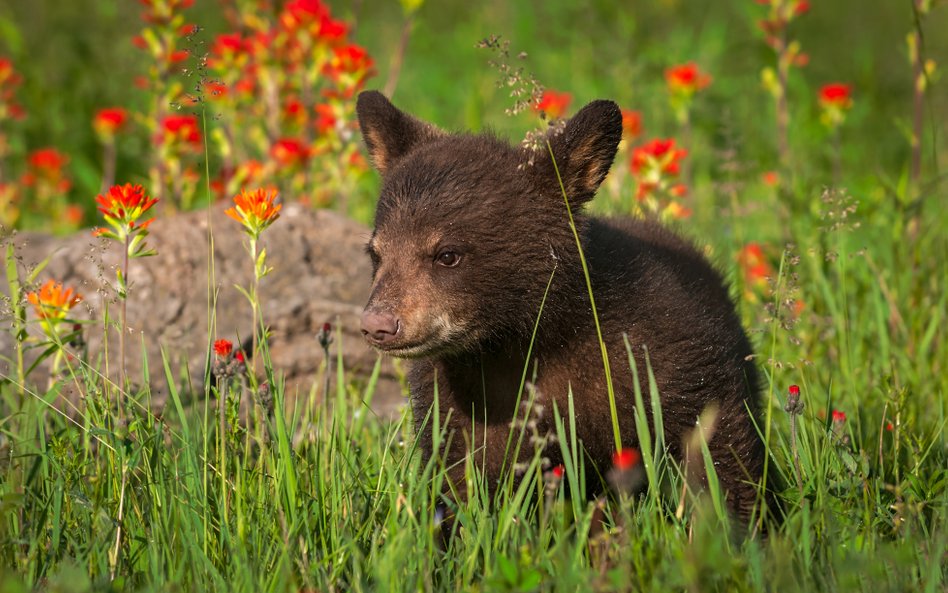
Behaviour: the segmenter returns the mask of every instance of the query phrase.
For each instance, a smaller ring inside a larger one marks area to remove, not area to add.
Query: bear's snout
[[[363,313],[361,319],[361,330],[366,339],[373,345],[377,347],[384,347],[391,344],[399,334],[401,329],[401,323],[399,319],[392,314],[388,312],[366,309]]]

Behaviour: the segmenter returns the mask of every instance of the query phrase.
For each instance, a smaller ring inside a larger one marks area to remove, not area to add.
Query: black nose
[[[361,330],[366,339],[375,345],[380,346],[390,343],[394,340],[399,332],[401,325],[399,319],[390,313],[371,310],[367,310],[363,312],[361,320]]]

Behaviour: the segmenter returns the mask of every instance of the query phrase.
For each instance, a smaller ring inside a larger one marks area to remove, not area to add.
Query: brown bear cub
[[[682,459],[682,441],[708,406],[717,406],[717,423],[708,445],[731,510],[748,519],[757,500],[757,484],[763,473],[765,451],[752,418],[758,411],[758,372],[750,360],[752,351],[721,277],[692,245],[654,222],[628,218],[600,218],[582,214],[613,163],[622,132],[620,111],[613,101],[592,101],[548,138],[554,159],[545,148],[535,153],[485,134],[446,133],[397,109],[380,93],[371,91],[360,94],[356,110],[369,155],[383,178],[373,233],[366,247],[374,268],[371,295],[362,316],[362,331],[369,343],[384,354],[413,359],[409,380],[414,417],[426,458],[432,456],[432,422],[424,423],[433,404],[436,380],[441,424],[451,435],[443,452],[451,488],[464,497],[464,459],[469,455],[481,467],[492,490],[512,461],[505,458],[524,368],[534,380],[536,397],[547,411],[556,406],[565,416],[570,389],[574,400],[576,435],[585,454],[587,481],[602,489],[600,477],[610,468],[615,445],[604,371],[584,274],[557,174],[561,177],[582,240],[603,337],[608,350],[623,446],[636,447],[633,378],[623,337],[627,335],[648,397],[644,360],[646,348],[660,395],[666,443],[671,456]],[[538,433],[554,433],[552,411],[539,418]],[[555,466],[562,458],[559,444],[550,444],[543,453]]]

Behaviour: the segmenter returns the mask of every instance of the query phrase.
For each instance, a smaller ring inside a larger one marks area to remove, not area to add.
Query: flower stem
[[[127,330],[127,305],[129,286],[129,252],[131,235],[127,234],[125,238],[123,253],[123,263],[122,267],[123,285],[120,296],[121,301],[120,308],[119,344],[120,356],[119,383],[119,391],[117,399],[118,413],[118,418],[122,421],[125,417],[125,395],[127,386],[126,353],[125,335]]]

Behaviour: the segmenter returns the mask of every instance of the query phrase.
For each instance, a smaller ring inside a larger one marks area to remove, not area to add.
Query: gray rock
[[[158,255],[130,261],[126,368],[130,382],[142,384],[142,343],[147,353],[154,406],[160,406],[167,399],[167,386],[162,368],[161,347],[168,353],[175,374],[186,364],[198,397],[203,391],[204,366],[210,337],[242,342],[249,354],[252,338],[251,305],[235,286],[250,287],[254,275],[245,236],[238,224],[223,214],[224,206],[216,204],[209,210],[157,217],[146,242]],[[270,355],[275,374],[285,373],[288,397],[308,397],[314,387],[316,397],[322,399],[324,356],[315,336],[326,321],[333,324],[335,340],[330,349],[334,358],[340,347],[344,363],[359,386],[370,374],[378,356],[366,345],[360,333],[359,318],[369,292],[371,268],[362,248],[370,233],[366,227],[326,210],[313,211],[296,204],[285,204],[280,218],[260,238],[272,272],[260,281],[259,296],[264,319],[270,329]],[[52,254],[48,266],[38,275],[39,284],[51,278],[77,288],[84,300],[74,311],[74,318],[99,320],[86,326],[85,335],[93,362],[104,351],[104,313],[118,320],[119,304],[111,287],[122,254],[119,246],[86,230],[70,237],[58,238],[36,233],[19,233],[5,239],[14,243],[22,272]],[[390,417],[405,401],[391,361],[385,358],[372,406],[376,413]],[[112,329],[108,344],[112,380],[117,379],[118,336]],[[0,354],[12,358],[14,343],[10,331],[1,331]],[[209,331],[209,282],[216,289],[217,299],[212,318],[217,331]],[[209,267],[208,222],[213,226],[214,268]],[[6,376],[13,376],[7,361],[1,361],[0,366]],[[30,322],[30,334],[41,335],[38,324]],[[41,385],[40,374],[29,379]],[[335,359],[330,361],[334,381]]]

